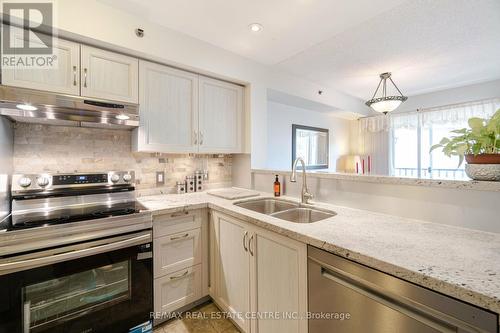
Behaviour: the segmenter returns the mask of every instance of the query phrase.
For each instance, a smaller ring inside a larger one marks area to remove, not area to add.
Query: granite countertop
[[[400,278],[492,311],[500,314],[500,234],[485,232],[433,223],[327,204],[313,203],[318,207],[337,211],[336,216],[318,222],[307,224],[292,223],[232,205],[237,201],[253,200],[253,198],[232,201],[212,196],[202,192],[178,195],[174,194],[142,197],[138,200],[152,212],[153,216],[176,211],[203,208],[211,208],[233,216],[248,222],[379,270]],[[296,202],[297,198],[281,197]],[[261,197],[270,195],[261,192]]]
[[[403,177],[401,177],[371,174],[358,174],[334,172],[326,172],[318,170],[310,170],[312,171],[307,171],[308,177],[331,179],[350,181],[373,183],[418,186],[467,190],[500,192],[500,182],[496,181],[457,180],[437,179]],[[285,170],[252,169],[252,172],[263,174],[287,174],[291,174],[291,171]]]

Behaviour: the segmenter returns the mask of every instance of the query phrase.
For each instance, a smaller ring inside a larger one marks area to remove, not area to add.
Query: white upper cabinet
[[[53,52],[56,57],[53,62],[54,66],[46,68],[8,68],[2,67],[2,84],[6,85],[65,94],[80,95],[80,44],[64,40],[54,38]],[[12,41],[17,47],[22,46],[25,40],[24,34],[22,29],[15,29],[13,35],[14,40]],[[32,32],[28,37],[30,45],[36,46],[38,44],[43,47],[42,42]]]
[[[192,73],[145,61],[140,61],[139,93],[140,97],[140,126],[135,132],[133,147],[135,151],[150,152],[177,153],[243,153],[244,128],[243,105],[243,87],[225,82],[200,76]]]
[[[200,76],[199,85],[199,151],[206,153],[238,153],[242,152],[242,143],[244,135],[243,116],[243,87],[225,82],[205,77]]]
[[[141,124],[138,132],[135,145],[138,151],[193,153],[198,151],[197,141],[198,137],[198,75],[178,70],[168,67],[140,60],[140,120]]]
[[[43,68],[10,68],[2,67],[2,84],[6,85],[72,95],[131,103],[138,103],[138,59],[120,54],[56,38],[53,38],[54,67],[47,66]],[[23,29],[14,29],[12,43],[18,46],[23,46],[26,37]],[[34,33],[28,35],[30,45],[34,46],[38,44],[42,47],[42,43]]]
[[[133,103],[138,103],[138,59],[88,46],[82,44],[81,51],[81,96],[92,98],[107,99],[117,101]]]

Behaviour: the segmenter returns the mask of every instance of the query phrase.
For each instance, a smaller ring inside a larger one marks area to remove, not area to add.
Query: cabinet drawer
[[[184,211],[176,212],[169,214],[161,215],[154,217],[153,222],[153,234],[154,238],[158,238],[164,236],[182,232],[193,229],[200,228],[201,226],[201,217],[202,211],[198,210],[194,210],[190,211]]]
[[[192,267],[178,271],[160,278],[154,280],[154,304],[155,312],[160,312],[169,313],[178,309],[183,306],[193,302],[201,298],[202,284],[201,271],[201,265],[197,265]]]
[[[154,272],[155,278],[192,266],[196,265],[201,263],[201,228],[195,229],[158,238],[154,239],[153,245],[154,249]]]

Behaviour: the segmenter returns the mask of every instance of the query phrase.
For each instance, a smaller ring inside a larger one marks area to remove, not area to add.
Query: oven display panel
[[[79,175],[57,175],[53,176],[53,185],[61,185],[82,184],[91,184],[108,183],[108,174],[81,174]]]

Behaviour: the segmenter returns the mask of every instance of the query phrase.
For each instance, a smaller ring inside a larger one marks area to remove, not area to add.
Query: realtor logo
[[[54,68],[56,65],[57,56],[53,54],[54,39],[53,36],[53,2],[43,2],[31,3],[10,1],[6,2],[2,1],[2,16],[3,22],[8,22],[11,24],[2,24],[2,65],[6,68],[14,68],[18,69],[22,67],[27,68]]]

